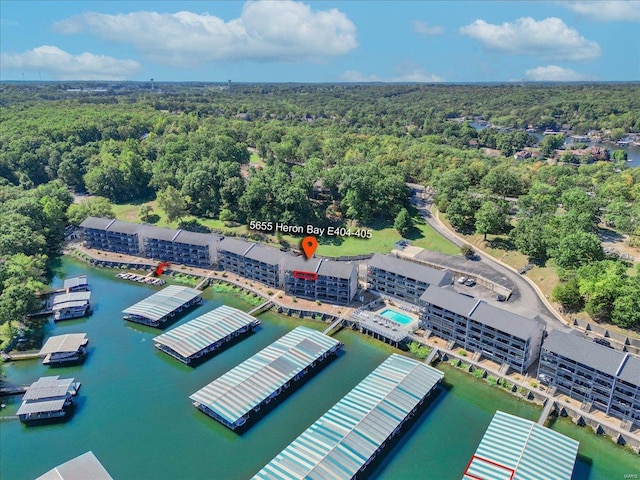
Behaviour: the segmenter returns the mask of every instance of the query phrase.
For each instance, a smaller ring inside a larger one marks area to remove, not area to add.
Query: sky
[[[428,82],[614,81],[640,81],[640,0],[518,1],[449,0],[379,1],[356,0],[340,1],[109,1],[1,0],[0,5],[0,80],[108,80],[161,81],[254,82]]]

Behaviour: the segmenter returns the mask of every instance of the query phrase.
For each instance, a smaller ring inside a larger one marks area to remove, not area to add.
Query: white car
[[[458,283],[460,284],[463,284],[468,280],[467,277],[461,277],[458,279]]]

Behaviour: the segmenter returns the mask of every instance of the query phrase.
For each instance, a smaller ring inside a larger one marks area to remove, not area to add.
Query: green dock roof
[[[492,420],[466,470],[462,480],[523,480],[527,479],[566,480],[571,479],[579,443],[574,440],[534,422],[499,411],[497,411]]]
[[[133,315],[149,319],[149,320],[158,321],[175,311],[195,298],[201,295],[202,292],[196,289],[182,286],[171,285],[143,300],[133,305],[122,312],[125,315]]]
[[[427,365],[394,353],[254,476],[254,480],[303,479],[351,479],[376,455],[378,450],[387,439],[396,433],[398,428],[416,407],[435,387],[443,379],[443,373]]]
[[[267,347],[190,396],[191,400],[205,406],[230,424],[234,424],[255,407],[259,405],[314,362],[332,350],[335,350],[341,346],[340,342],[318,331],[299,326]]]
[[[166,346],[183,357],[187,358],[201,351],[232,334],[257,322],[256,318],[238,309],[223,305],[192,320],[168,331],[154,338],[154,342]]]

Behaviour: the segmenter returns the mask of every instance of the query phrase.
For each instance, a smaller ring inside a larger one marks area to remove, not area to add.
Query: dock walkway
[[[544,425],[547,419],[551,413],[556,407],[556,405],[555,401],[549,400],[547,400],[544,408],[537,422],[540,425]]]

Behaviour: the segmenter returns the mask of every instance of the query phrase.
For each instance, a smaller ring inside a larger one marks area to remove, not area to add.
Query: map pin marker
[[[301,246],[304,252],[307,259],[311,258],[317,248],[318,244],[317,240],[312,236],[306,236],[302,241]]]

